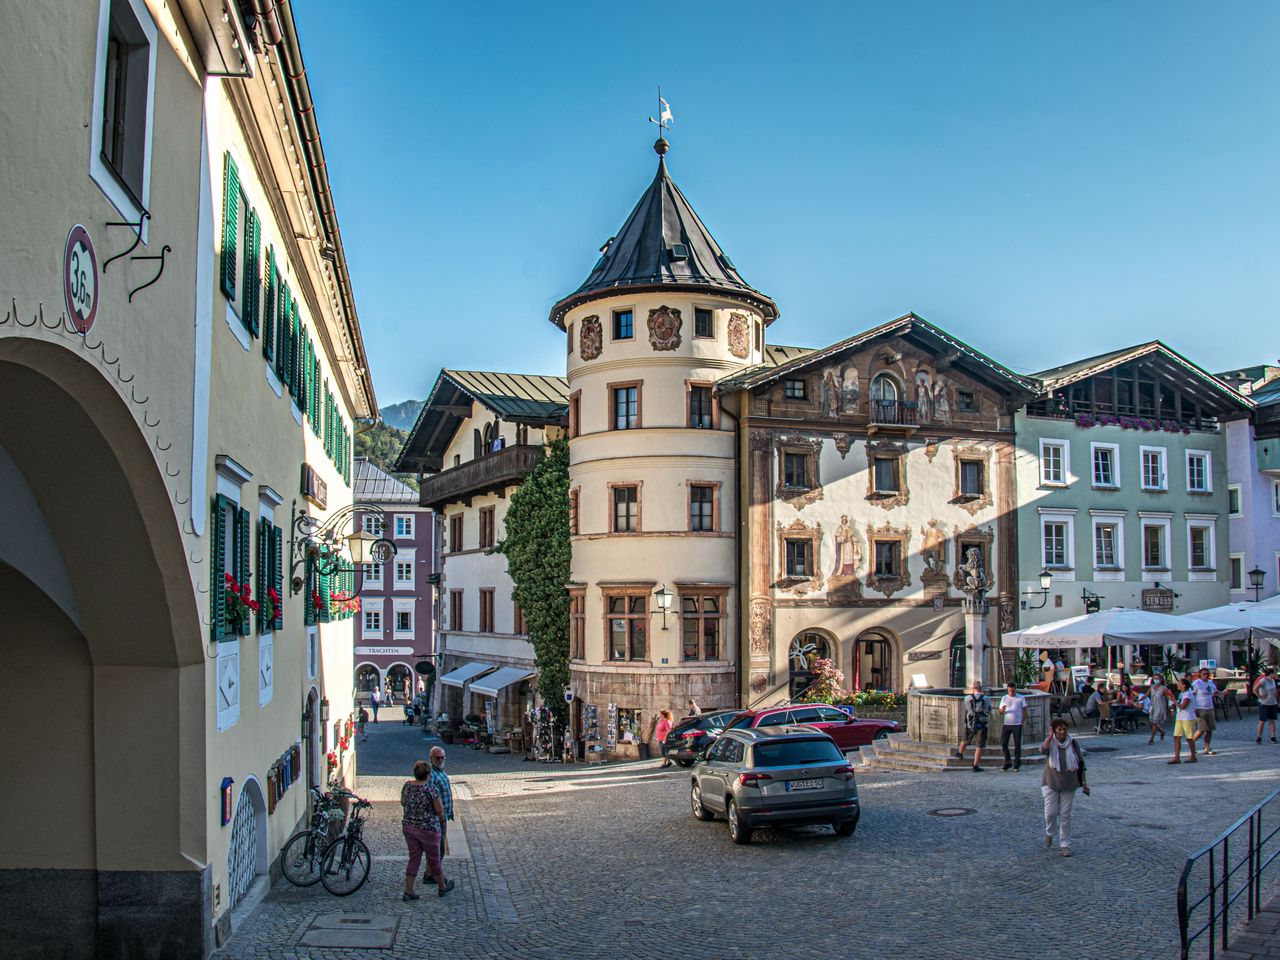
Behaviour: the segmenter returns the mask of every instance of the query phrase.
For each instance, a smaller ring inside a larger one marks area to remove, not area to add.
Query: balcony
[[[517,484],[528,474],[543,455],[543,447],[532,445],[513,445],[423,479],[420,485],[420,505],[438,510],[448,503],[460,501],[469,505],[472,497],[500,490],[512,484]]]
[[[874,433],[878,430],[912,432],[917,428],[917,406],[914,402],[876,399],[870,400],[870,410],[869,433]]]

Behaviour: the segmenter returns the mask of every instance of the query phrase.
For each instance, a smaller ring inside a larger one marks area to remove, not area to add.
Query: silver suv
[[[860,814],[854,770],[831,737],[805,725],[788,725],[726,730],[692,770],[691,806],[694,817],[707,822],[722,813],[728,820],[733,841],[742,845],[750,842],[753,829],[772,826],[829,823],[840,837],[854,834]]]

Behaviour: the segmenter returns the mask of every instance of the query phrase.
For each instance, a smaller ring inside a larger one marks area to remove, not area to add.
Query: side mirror
[[[855,722],[855,717],[851,715],[846,715],[844,722],[847,724]]]

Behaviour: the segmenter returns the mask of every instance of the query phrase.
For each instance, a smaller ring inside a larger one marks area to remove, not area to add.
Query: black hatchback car
[[[662,745],[663,754],[682,767],[690,767],[740,712],[736,710],[720,711],[682,718],[675,723]]]

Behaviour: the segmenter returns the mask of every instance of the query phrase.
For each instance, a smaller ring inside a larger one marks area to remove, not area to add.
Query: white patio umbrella
[[[1267,605],[1270,601],[1259,603],[1239,602],[1208,609],[1196,611],[1188,616],[1179,616],[1174,619],[1183,620],[1191,619],[1243,628],[1246,632],[1252,630],[1255,638],[1270,637],[1280,637],[1280,604]]]
[[[1031,649],[1093,648],[1109,644],[1154,645],[1183,644],[1241,639],[1248,634],[1247,628],[1200,620],[1187,616],[1175,616],[1121,607],[1113,607],[1098,612],[1047,623],[1004,634],[1004,646]]]
[[[1280,593],[1272,597],[1255,604],[1256,607],[1275,609],[1280,607]]]

